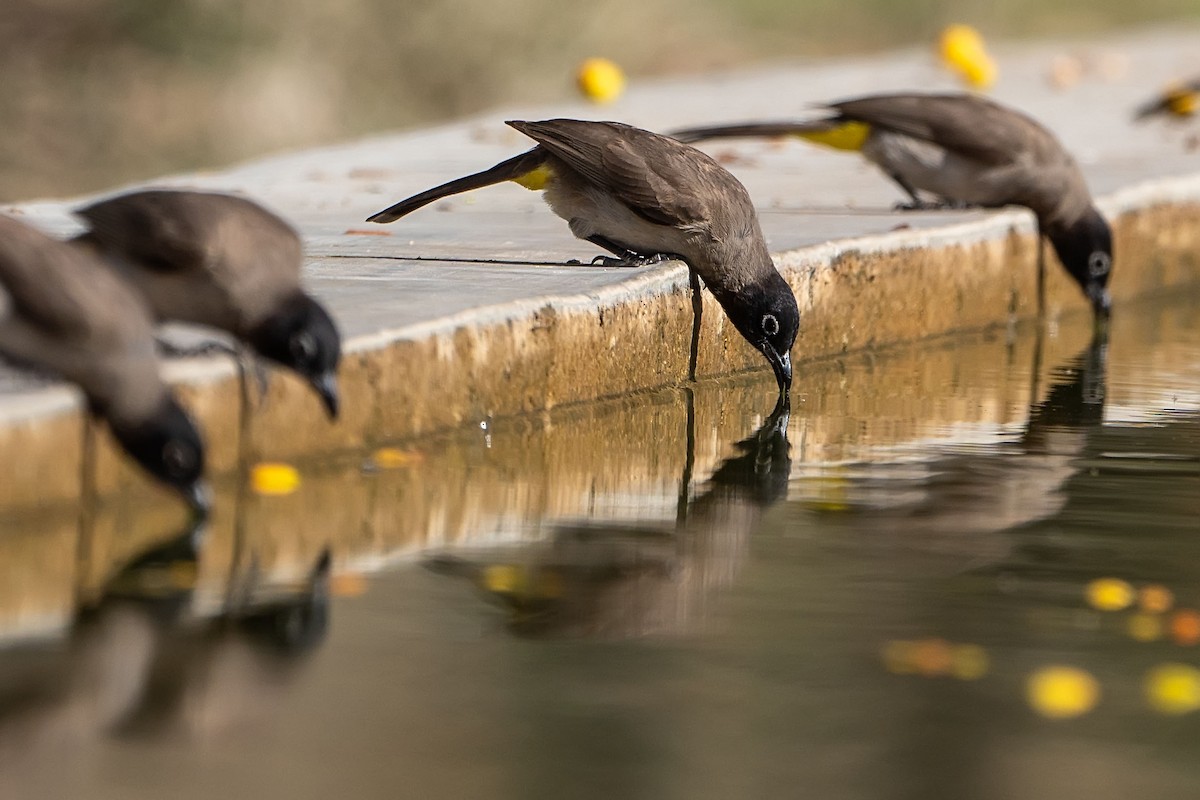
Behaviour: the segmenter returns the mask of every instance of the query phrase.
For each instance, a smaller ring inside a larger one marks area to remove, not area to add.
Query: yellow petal
[[[626,80],[622,70],[613,62],[604,58],[589,58],[580,65],[577,74],[577,85],[585,97],[597,103],[608,103],[618,98],[623,92]]]

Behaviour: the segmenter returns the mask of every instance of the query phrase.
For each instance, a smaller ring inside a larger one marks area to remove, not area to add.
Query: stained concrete
[[[685,381],[692,316],[686,269],[677,263],[633,270],[565,264],[595,256],[592,246],[574,239],[535,194],[508,184],[448,200],[386,227],[360,221],[401,196],[511,156],[529,143],[500,123],[503,119],[560,116],[615,118],[654,129],[725,120],[801,114],[811,102],[871,91],[954,88],[925,51],[912,51],[851,60],[780,66],[637,85],[617,104],[601,109],[576,104],[503,110],[458,124],[270,158],[219,172],[172,177],[154,184],[245,192],[294,221],[306,237],[308,283],[331,308],[348,337],[342,422],[328,426],[310,392],[288,376],[278,377],[248,426],[242,426],[233,369],[220,359],[172,364],[168,372],[209,434],[212,472],[228,473],[242,457],[294,458],[353,449],[499,417]],[[745,142],[708,148],[748,185],[782,270],[798,295],[803,316],[796,360],[1007,322],[1035,311],[1033,219],[1023,211],[896,214],[888,209],[901,195],[886,179],[854,157],[793,143]],[[1132,34],[1093,44],[1044,43],[995,47],[1004,74],[995,96],[1040,117],[1075,151],[1105,211],[1115,222],[1117,257],[1113,288],[1118,304],[1140,294],[1200,284],[1200,155],[1186,151],[1184,130],[1131,124],[1129,109],[1168,80],[1194,70],[1196,30]],[[0,465],[0,507],[40,506],[78,495],[81,421],[72,394],[0,373],[0,438],[27,457]],[[706,293],[697,374],[710,375],[763,366]],[[8,210],[63,236],[78,229],[68,211],[85,200],[28,203]],[[143,481],[99,435],[98,491],[106,496]],[[1086,311],[1078,292],[1052,266],[1048,289],[1050,317]],[[1082,82],[1068,90],[1054,89],[1046,79],[1053,57],[1077,55],[1086,68]],[[764,377],[759,403],[770,404],[771,385]],[[29,464],[55,464],[45,480]]]

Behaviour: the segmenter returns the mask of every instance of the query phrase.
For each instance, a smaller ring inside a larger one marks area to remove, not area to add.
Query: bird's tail
[[[688,143],[721,138],[767,137],[794,136],[842,150],[860,150],[870,130],[866,123],[835,117],[806,121],[756,122],[684,129],[669,134],[678,140]]]
[[[539,147],[504,161],[484,171],[453,180],[415,195],[399,202],[369,217],[366,221],[380,223],[389,223],[441,198],[511,180],[518,180],[543,167],[546,153]]]
[[[1138,121],[1159,115],[1171,115],[1179,117],[1188,117],[1200,112],[1200,79],[1188,83],[1175,85],[1157,97],[1136,108],[1134,114],[1134,119]]]

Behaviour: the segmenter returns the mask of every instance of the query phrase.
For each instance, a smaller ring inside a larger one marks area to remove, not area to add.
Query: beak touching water
[[[203,519],[207,518],[211,510],[212,494],[209,486],[204,480],[198,480],[182,490],[184,498],[191,508],[196,518]]]
[[[338,387],[336,375],[330,372],[311,378],[311,384],[322,400],[330,419],[337,419],[339,411],[339,400]]]
[[[790,352],[785,352],[781,356],[769,342],[763,341],[759,346],[774,371],[781,395],[785,396],[789,394],[792,381],[792,369]]]

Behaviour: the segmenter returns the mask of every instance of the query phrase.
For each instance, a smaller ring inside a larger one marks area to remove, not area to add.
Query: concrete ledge
[[[591,109],[573,106],[490,113],[487,120],[267,159],[223,172],[172,178],[159,183],[247,191],[299,223],[309,245],[309,278],[350,333],[343,373],[345,417],[336,427],[326,423],[314,398],[296,380],[277,374],[262,408],[245,425],[231,364],[219,359],[170,365],[169,374],[208,433],[211,472],[234,479],[239,466],[260,458],[311,459],[449,430],[470,423],[678,384],[686,378],[692,313],[686,269],[676,263],[632,272],[561,267],[563,259],[590,255],[530,192],[506,186],[455,201],[372,236],[354,235],[364,215],[388,199],[513,154],[525,141],[495,122],[508,116],[596,115]],[[796,350],[799,393],[806,392],[805,360],[1013,322],[1034,312],[1036,243],[1028,213],[895,215],[886,211],[894,192],[874,171],[843,155],[754,143],[718,154],[752,189],[780,267],[798,295],[804,319]],[[1129,55],[1130,75],[1113,85],[1094,80],[1065,95],[1046,88],[1040,71],[1062,48],[1052,43],[998,48],[1006,74],[1000,97],[1044,118],[1079,156],[1094,186],[1109,190],[1100,203],[1114,221],[1117,252],[1113,291],[1119,305],[1139,296],[1200,284],[1200,175],[1200,162],[1154,128],[1131,128],[1125,108],[1194,55],[1194,32],[1157,32],[1129,35],[1095,46]],[[702,80],[668,81],[636,90],[606,115],[661,129],[712,118],[780,114],[780,97],[797,97],[783,113],[801,110],[808,100],[943,82],[924,54],[906,52],[850,61],[751,70]],[[0,515],[39,513],[80,497],[82,423],[77,400],[62,387],[0,392],[0,451],[22,455],[0,461]],[[706,293],[697,373],[710,377],[753,368],[763,375],[748,403],[765,410],[772,401],[772,385],[756,353],[737,336]],[[94,472],[97,492],[108,499],[153,492],[101,435]],[[1084,312],[1084,303],[1050,257],[1047,288],[1051,320]],[[13,210],[55,232],[69,233],[71,203],[37,202]],[[513,264],[461,263],[501,256]],[[1105,125],[1088,124],[1103,109]],[[875,205],[843,208],[851,199]]]

